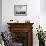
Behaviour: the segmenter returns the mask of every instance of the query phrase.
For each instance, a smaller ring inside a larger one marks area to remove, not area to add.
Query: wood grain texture
[[[6,23],[9,25],[8,29],[9,27],[9,32],[10,30],[13,34],[14,31],[14,33],[19,32],[27,32],[28,34],[27,40],[28,42],[28,46],[33,46],[33,29],[32,31],[33,27],[32,28],[33,23]],[[15,39],[15,36],[14,37]],[[27,46],[27,45],[26,44],[26,46]]]

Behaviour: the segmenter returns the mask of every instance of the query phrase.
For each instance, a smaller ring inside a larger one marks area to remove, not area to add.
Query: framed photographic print
[[[26,16],[27,14],[27,5],[14,5],[14,16]]]

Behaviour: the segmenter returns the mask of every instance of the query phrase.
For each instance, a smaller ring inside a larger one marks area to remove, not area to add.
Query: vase
[[[45,46],[45,41],[41,40],[39,40],[39,46]]]

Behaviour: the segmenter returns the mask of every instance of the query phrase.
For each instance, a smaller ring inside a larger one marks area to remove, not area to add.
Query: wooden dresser
[[[17,42],[18,43],[22,43],[22,45],[20,46],[33,46],[33,30],[31,29],[33,29],[32,25],[34,24],[32,23],[6,23],[10,26],[8,27],[10,32],[12,33],[12,37],[13,41]]]

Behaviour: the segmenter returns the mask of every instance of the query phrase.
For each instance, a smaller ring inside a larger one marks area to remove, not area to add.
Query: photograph
[[[14,5],[14,16],[27,16],[27,5]]]

